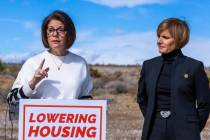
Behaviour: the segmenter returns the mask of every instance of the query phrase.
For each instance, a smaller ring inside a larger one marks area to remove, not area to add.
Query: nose
[[[158,37],[157,42],[159,44],[163,43],[162,42],[162,41],[161,37]]]
[[[52,34],[52,36],[58,36],[58,34],[57,30],[54,30]]]

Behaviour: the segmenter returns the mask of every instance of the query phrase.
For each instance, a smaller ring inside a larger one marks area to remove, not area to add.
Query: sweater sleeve
[[[28,98],[32,96],[34,92],[34,90],[32,90],[29,86],[29,82],[31,78],[32,78],[35,71],[33,68],[32,64],[30,60],[29,60],[25,62],[22,67],[17,76],[16,80],[15,80],[11,89],[9,93],[8,92],[7,101],[10,104],[12,102],[18,101],[20,98]]]
[[[92,96],[92,92],[93,84],[92,79],[89,72],[88,66],[85,62],[85,69],[83,75],[84,73],[84,80],[82,84],[81,90],[81,94],[79,95],[79,99],[88,99],[92,98],[91,94]]]

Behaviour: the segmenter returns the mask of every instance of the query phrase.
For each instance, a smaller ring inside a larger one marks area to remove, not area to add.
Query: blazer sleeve
[[[208,80],[206,73],[205,74],[203,63],[201,62],[196,69],[195,76],[195,90],[197,102],[197,109],[199,117],[200,123],[200,132],[204,128],[209,116],[210,106],[210,93],[209,89]]]
[[[147,101],[148,103],[147,98],[148,100],[146,90],[145,75],[145,61],[142,66],[142,68],[140,74],[140,78],[138,83],[138,87],[137,100],[138,103],[141,111],[144,117],[145,117],[147,108]]]

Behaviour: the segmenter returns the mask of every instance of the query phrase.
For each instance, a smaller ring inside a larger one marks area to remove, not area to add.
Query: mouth
[[[57,40],[51,40],[52,43],[59,43],[61,41]]]
[[[159,49],[165,48],[165,46],[159,46],[158,45]]]

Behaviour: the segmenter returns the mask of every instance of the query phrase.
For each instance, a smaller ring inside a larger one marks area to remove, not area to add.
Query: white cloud
[[[0,18],[0,22],[6,22],[18,24],[20,25],[27,30],[29,30],[31,33],[32,31],[32,33],[35,37],[39,37],[40,36],[40,32],[41,30],[37,23],[33,21],[24,21],[16,19],[10,18]],[[15,24],[14,27],[17,27]]]
[[[154,31],[146,32],[127,33],[125,32],[114,33],[108,36],[98,36],[94,34],[90,33],[90,31],[83,31],[80,33],[89,34],[84,37],[79,38],[84,40],[82,41],[77,41],[74,45],[70,50],[75,53],[80,55],[86,59],[88,63],[95,64],[97,63],[102,64],[141,64],[144,60],[152,58],[159,55],[156,43],[156,34]],[[210,52],[210,38],[208,38],[193,36],[189,43],[183,50],[184,54],[190,57],[203,61],[206,66],[210,66],[210,55],[207,54]],[[31,51],[27,53],[3,54],[0,55],[3,60],[7,62],[21,62],[33,54],[45,49],[42,46],[41,42],[32,42],[27,46]]]
[[[23,23],[26,29],[34,29],[35,27],[35,23],[30,21],[26,21]]]
[[[204,65],[209,66],[210,66],[210,54],[209,56],[210,48],[210,38],[196,36],[192,36],[190,41],[188,45],[187,46],[183,48],[183,51],[187,56],[192,57],[201,61],[204,62]]]
[[[20,63],[24,61],[33,55],[34,55],[46,49],[42,46],[41,40],[34,40],[28,43],[24,46],[22,46],[23,51],[17,50],[16,52],[14,48],[15,47],[17,46],[11,46],[11,50],[13,50],[13,52],[7,52],[1,51],[0,54],[0,58],[3,62],[10,63]],[[19,38],[19,37],[15,38],[14,37],[13,41],[20,41]],[[18,40],[15,40],[16,39]]]
[[[114,33],[117,34],[122,34],[127,32],[125,30],[121,28],[118,28],[114,30]]]
[[[37,23],[33,21],[23,21],[22,24],[24,27],[26,29],[32,32],[34,36],[39,37],[40,35],[41,30],[40,27],[38,27]]]
[[[152,31],[151,32],[127,33],[122,32],[122,34],[114,34],[109,36],[101,37],[95,36],[93,40],[93,37],[88,39],[93,41],[87,43],[81,44],[75,44],[76,50],[78,51],[72,51],[82,56],[90,63],[94,64],[98,63],[103,64],[141,64],[144,60],[152,58],[159,55],[156,43],[156,33]],[[210,38],[198,37],[192,37],[189,44],[183,49],[184,54],[190,57],[203,61],[206,66],[210,66],[210,55],[208,55],[208,52],[210,52],[210,47],[206,47],[210,45]]]
[[[127,7],[131,8],[137,6],[137,5],[152,4],[164,4],[169,2],[173,0],[84,0],[87,1],[98,4],[103,5],[114,8],[119,7]]]
[[[153,56],[157,55],[156,42],[155,32],[135,33],[127,33],[123,32],[120,34],[114,34],[109,36],[101,37],[96,37],[93,39],[88,39],[93,41],[82,44],[75,44],[75,46],[81,51],[77,51],[78,54],[86,58],[88,62],[93,64],[97,63],[110,64],[110,63],[115,64],[132,64],[141,63],[143,60],[148,59],[151,54],[153,54]]]
[[[21,24],[23,23],[19,20],[11,18],[0,18],[0,22],[9,22]]]
[[[85,58],[88,63],[92,63],[93,65],[93,63],[96,59],[100,57],[100,54],[95,53],[93,52],[78,48],[71,48],[70,51],[81,56]]]
[[[89,37],[90,39],[94,33],[95,32],[90,30],[88,31],[80,31],[77,33],[77,37],[76,41],[79,42],[88,41]]]
[[[4,54],[0,54],[0,58],[3,62],[10,63],[21,63],[25,60],[29,58],[32,54],[32,53],[27,52],[25,53],[16,53]]]

